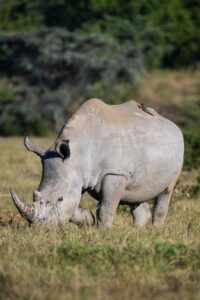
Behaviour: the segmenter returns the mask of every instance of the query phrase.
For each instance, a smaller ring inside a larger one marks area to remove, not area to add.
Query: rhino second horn
[[[24,144],[27,150],[35,153],[39,156],[42,157],[45,155],[45,151],[41,148],[38,146],[33,144],[28,136],[25,136],[24,140]]]
[[[43,198],[40,192],[36,190],[34,190],[33,193],[33,200],[34,202],[41,201]]]
[[[24,204],[19,198],[13,189],[10,190],[10,191],[12,199],[18,211],[22,217],[31,222],[32,222],[35,214],[33,205]]]

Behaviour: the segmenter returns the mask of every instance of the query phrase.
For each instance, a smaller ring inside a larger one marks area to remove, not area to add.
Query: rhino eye
[[[70,151],[69,144],[69,140],[63,140],[62,142],[58,142],[58,144],[56,146],[56,151],[62,156],[63,160],[64,160],[70,157]]]
[[[63,201],[63,197],[59,197],[61,198],[58,198],[58,202],[59,202]]]

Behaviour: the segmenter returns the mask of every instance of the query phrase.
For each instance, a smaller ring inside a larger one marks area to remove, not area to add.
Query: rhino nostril
[[[61,197],[59,198],[58,199],[59,202],[63,201],[63,197]]]

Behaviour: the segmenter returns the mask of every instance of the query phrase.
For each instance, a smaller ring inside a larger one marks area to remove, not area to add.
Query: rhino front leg
[[[99,229],[103,229],[110,228],[112,225],[115,213],[121,198],[124,192],[125,188],[126,179],[124,176],[118,175],[106,175],[103,181],[102,186],[101,197],[99,206],[97,210],[97,225]]]
[[[143,203],[139,204],[135,204],[131,205],[131,213],[133,217],[133,222],[134,226],[139,227],[141,227],[147,224],[151,216],[151,215],[148,204],[146,203]]]
[[[78,208],[75,212],[73,216],[70,220],[72,222],[78,225],[82,225],[93,226],[95,223],[95,217],[90,209],[86,209]]]

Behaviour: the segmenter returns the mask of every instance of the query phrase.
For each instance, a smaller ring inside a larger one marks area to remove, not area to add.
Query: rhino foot
[[[86,209],[78,208],[78,210],[76,210],[73,216],[70,220],[72,222],[80,226],[84,225],[91,226],[95,225],[95,217],[91,210],[90,209]]]
[[[147,203],[140,203],[142,204],[132,206],[131,209],[131,213],[133,217],[133,225],[136,227],[141,227],[147,224],[151,216],[151,214]]]

